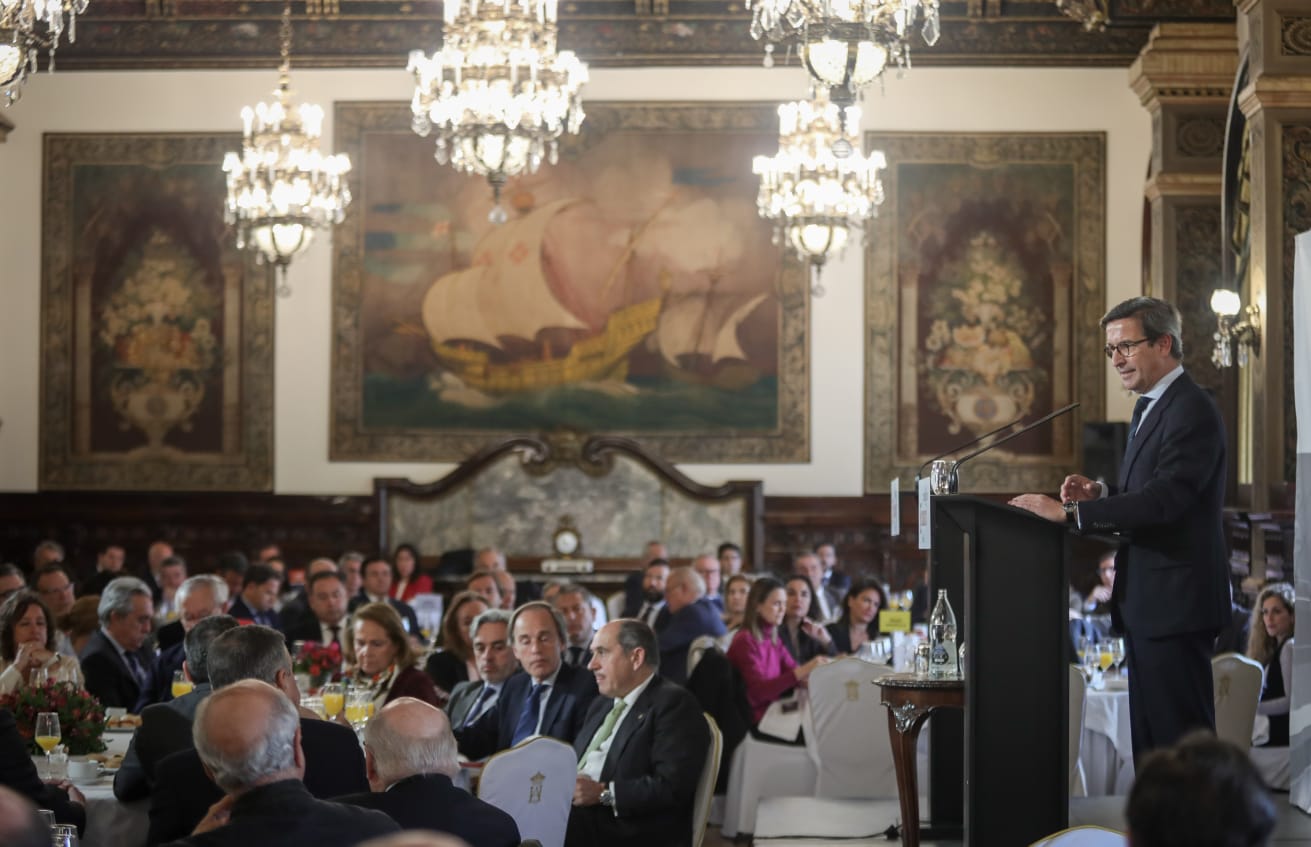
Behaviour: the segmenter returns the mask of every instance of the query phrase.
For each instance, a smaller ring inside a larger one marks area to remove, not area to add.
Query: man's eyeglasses
[[[1129,358],[1136,355],[1138,345],[1150,342],[1152,339],[1145,338],[1132,341],[1122,341],[1112,345],[1107,344],[1104,348],[1104,353],[1108,359],[1113,358],[1114,354],[1118,352],[1123,358]]]

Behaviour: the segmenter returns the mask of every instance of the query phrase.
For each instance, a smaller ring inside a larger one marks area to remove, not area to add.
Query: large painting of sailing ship
[[[808,448],[804,274],[772,243],[770,227],[756,214],[751,156],[776,148],[776,114],[769,105],[590,104],[583,134],[563,143],[559,162],[508,182],[502,194],[507,221],[491,224],[492,193],[486,182],[434,163],[431,140],[415,136],[404,104],[338,104],[335,143],[356,162],[356,201],[335,240],[332,458],[344,460],[454,460],[503,435],[564,429],[632,436],[669,461],[756,462],[805,460]]]

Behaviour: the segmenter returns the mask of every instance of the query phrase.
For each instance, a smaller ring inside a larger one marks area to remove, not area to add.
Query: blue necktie
[[[1148,407],[1152,402],[1151,398],[1144,395],[1138,398],[1135,404],[1130,424],[1130,431],[1126,446],[1126,456],[1134,440],[1143,416]]]
[[[515,745],[536,733],[538,724],[542,697],[545,691],[549,690],[549,686],[544,684],[534,684],[526,701],[519,717],[512,736],[511,746]]]
[[[482,713],[487,702],[496,692],[496,690],[485,684],[471,709],[467,712],[461,728],[466,728],[473,724]]]
[[[146,685],[146,674],[142,665],[135,654],[128,652],[125,655],[129,667],[139,688],[143,689]]]

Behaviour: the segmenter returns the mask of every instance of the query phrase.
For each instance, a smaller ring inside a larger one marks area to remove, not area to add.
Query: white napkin
[[[761,733],[790,742],[796,740],[802,724],[802,715],[801,702],[795,698],[785,698],[772,702],[756,727]]]

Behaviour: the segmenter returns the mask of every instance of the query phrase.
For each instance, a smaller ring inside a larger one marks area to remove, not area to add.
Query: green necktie
[[[579,762],[578,769],[582,770],[587,759],[591,754],[599,749],[612,734],[615,726],[627,705],[623,698],[618,698],[586,749]]]

